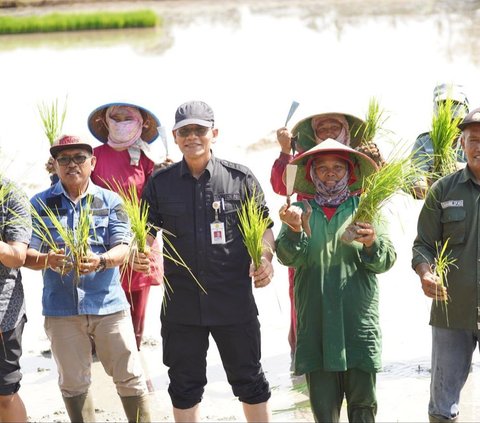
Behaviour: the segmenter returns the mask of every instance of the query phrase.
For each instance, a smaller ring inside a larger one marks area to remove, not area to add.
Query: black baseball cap
[[[184,103],[177,108],[175,115],[175,123],[173,130],[180,128],[187,125],[194,124],[211,128],[214,126],[214,113],[210,106],[204,102],[200,101],[190,101],[185,103]]]

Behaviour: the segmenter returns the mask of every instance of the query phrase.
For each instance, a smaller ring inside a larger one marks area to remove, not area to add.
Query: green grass
[[[55,32],[89,30],[112,29],[137,28],[155,27],[159,21],[158,17],[154,11],[150,10],[135,10],[137,11],[117,12],[105,12],[81,13],[62,14],[56,13],[39,16],[0,16],[0,35],[10,34]]]

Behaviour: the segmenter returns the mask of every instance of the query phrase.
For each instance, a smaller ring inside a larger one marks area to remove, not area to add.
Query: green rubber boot
[[[63,397],[63,399],[67,412],[72,423],[95,422],[95,409],[93,405],[93,400],[90,391],[86,393],[72,397]]]
[[[140,396],[136,396],[120,397],[122,402],[125,413],[129,423],[151,423],[149,400],[148,393]]]

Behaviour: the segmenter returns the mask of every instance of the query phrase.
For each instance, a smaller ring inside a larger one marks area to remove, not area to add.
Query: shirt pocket
[[[443,210],[441,216],[441,221],[443,228],[442,241],[444,242],[448,241],[450,245],[462,244],[465,240],[466,230],[466,210],[462,207],[450,207]]]
[[[182,235],[182,227],[185,231],[187,225],[184,219],[185,219],[186,209],[186,204],[181,201],[162,201],[159,207],[159,211],[161,216],[162,224],[162,229],[171,234],[177,237]]]
[[[67,230],[67,215],[62,215],[57,217],[57,222],[54,223],[49,217],[41,216],[45,226],[48,230],[50,234],[49,238],[46,234],[44,239],[41,239],[42,245],[42,251],[46,252],[51,249],[51,246],[45,241],[51,238],[49,241],[53,241],[58,248],[64,248],[65,242],[61,235],[60,231],[57,228],[59,223],[63,229],[63,230]],[[39,231],[44,232],[45,228],[38,224]]]
[[[239,218],[238,214],[242,206],[240,194],[224,194],[220,195],[223,209],[223,215],[225,227],[226,241],[231,241],[237,237],[241,236],[239,228]]]
[[[88,241],[90,245],[95,246],[103,245],[104,246],[109,246],[110,241],[109,238],[109,233],[108,229],[109,225],[109,215],[93,215],[93,219],[92,226],[89,233],[89,239]]]

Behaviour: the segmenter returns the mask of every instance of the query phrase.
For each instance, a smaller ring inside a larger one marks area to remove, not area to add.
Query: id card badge
[[[211,228],[211,236],[212,244],[224,244],[226,243],[225,234],[225,229],[224,222],[216,221],[210,224]]]

